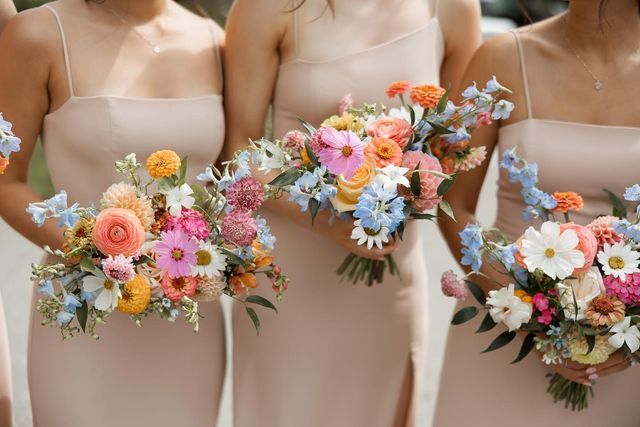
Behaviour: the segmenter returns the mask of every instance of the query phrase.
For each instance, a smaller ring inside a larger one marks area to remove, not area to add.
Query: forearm
[[[12,0],[0,0],[0,33],[10,19],[17,13],[16,8]]]

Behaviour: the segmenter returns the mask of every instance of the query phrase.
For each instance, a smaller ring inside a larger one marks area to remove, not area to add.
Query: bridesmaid
[[[396,249],[394,245],[368,251],[350,239],[352,225],[345,220],[329,225],[327,215],[318,218],[313,228],[308,216],[284,198],[272,204],[266,215],[278,238],[278,258],[291,278],[291,287],[277,317],[263,319],[265,324],[259,340],[239,311],[234,312],[234,416],[237,427],[413,426],[423,372],[421,368],[424,358],[425,265],[419,228],[415,226],[408,230],[397,257],[403,280],[388,276],[384,283],[370,288],[340,283],[335,270],[349,251],[375,259]],[[414,84],[432,83],[454,88],[480,39],[478,2],[474,0],[370,0],[342,1],[310,0],[288,4],[280,0],[251,1],[236,0],[228,20],[227,114],[229,151],[245,146],[249,138],[261,137],[269,105],[273,105],[273,135],[280,138],[289,130],[299,127],[298,116],[318,126],[323,119],[337,113],[339,100],[350,92],[356,104],[387,100],[384,92],[392,81],[407,80]]]
[[[0,425],[10,427],[13,425],[12,416],[12,397],[11,370],[9,344],[4,311],[1,292],[0,294]],[[0,0],[0,31],[2,31],[10,18],[16,14],[15,6],[11,0]]]
[[[0,50],[9,60],[0,63],[0,109],[22,139],[22,151],[11,158],[12,163],[0,182],[0,213],[11,226],[38,245],[61,246],[61,230],[50,226],[37,229],[24,211],[26,204],[39,198],[27,183],[27,169],[37,137],[41,135],[49,169],[56,190],[66,189],[70,201],[86,204],[98,201],[103,190],[120,178],[113,169],[113,162],[134,151],[142,162],[153,151],[168,148],[190,157],[190,179],[216,159],[222,148],[224,136],[221,51],[224,32],[212,21],[196,16],[171,0],[59,0],[21,14],[10,22],[0,38]],[[202,427],[215,425],[224,375],[225,353],[223,318],[219,303],[202,304],[203,316],[199,335],[180,319],[174,324],[148,317],[140,329],[125,316],[111,316],[108,325],[101,328],[99,342],[81,335],[63,343],[57,330],[43,327],[37,314],[32,316],[29,343],[29,376],[34,425],[48,427],[134,425],[185,425]]]
[[[538,163],[542,189],[546,191],[578,191],[585,199],[585,208],[572,218],[582,225],[611,210],[604,187],[622,195],[624,188],[640,181],[637,165],[640,160],[640,105],[632,101],[640,96],[638,77],[640,70],[640,0],[594,1],[571,0],[568,12],[522,30],[495,38],[480,48],[465,75],[465,80],[483,82],[498,74],[501,82],[514,90],[512,100],[518,107],[508,122],[483,129],[474,136],[474,144],[485,145],[490,152],[497,148],[499,155],[514,147],[528,160]],[[524,427],[541,425],[630,427],[639,425],[640,411],[634,391],[640,379],[640,370],[628,368],[629,364],[618,352],[605,364],[597,366],[595,372],[584,365],[571,363],[566,367],[554,367],[560,374],[579,382],[597,379],[594,398],[586,410],[576,414],[553,402],[545,391],[549,381],[544,375],[554,369],[542,363],[538,354],[532,353],[521,363],[510,365],[519,348],[518,342],[490,354],[479,354],[495,334],[474,334],[478,323],[453,327],[450,331],[434,425],[441,427],[479,424],[478,414],[484,414],[487,423],[497,427],[517,424]],[[460,253],[459,233],[466,223],[472,221],[488,163],[484,167],[464,176],[448,197],[458,217],[457,222],[442,220],[441,227],[455,256]],[[523,204],[518,186],[510,183],[502,170],[499,183],[496,225],[514,239],[528,226],[521,218]],[[488,290],[492,286],[486,282],[482,284]]]

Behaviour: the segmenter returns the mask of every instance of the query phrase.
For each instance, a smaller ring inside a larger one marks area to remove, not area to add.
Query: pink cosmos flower
[[[164,226],[163,231],[180,230],[187,234],[188,237],[194,237],[199,240],[204,240],[209,236],[210,232],[209,227],[202,213],[196,210],[183,208],[180,217],[169,216]]]
[[[468,296],[468,290],[464,282],[459,279],[456,273],[452,270],[448,270],[442,274],[441,279],[441,288],[444,295],[446,296],[455,298],[459,300],[465,300]]]
[[[250,246],[257,236],[257,224],[255,219],[246,211],[233,211],[232,213],[224,217],[221,226],[221,232],[224,239],[239,246]]]
[[[364,160],[364,143],[360,140],[356,134],[350,131],[338,131],[332,128],[327,128],[322,135],[322,141],[327,145],[319,153],[319,160],[321,164],[327,167],[330,172],[337,175],[341,175],[347,180],[351,179]]]
[[[125,283],[133,280],[135,273],[132,257],[126,257],[122,255],[113,256],[109,255],[107,258],[102,260],[103,272],[107,278],[117,283]]]
[[[226,195],[228,203],[237,210],[242,211],[253,211],[258,209],[262,204],[264,200],[264,188],[262,184],[250,175],[237,181],[228,188]]]
[[[640,306],[640,273],[634,273],[632,274],[628,274],[625,281],[619,279],[613,276],[606,276],[604,279],[604,284],[608,295],[615,296],[627,306]]]
[[[197,259],[196,252],[200,249],[196,240],[189,237],[186,233],[179,229],[162,232],[161,241],[154,246],[153,250],[156,255],[156,263],[157,267],[167,272],[169,278],[177,278],[191,275],[192,267],[197,264]]]

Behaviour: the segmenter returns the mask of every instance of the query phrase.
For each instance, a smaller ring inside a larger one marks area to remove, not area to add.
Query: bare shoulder
[[[22,51],[29,52],[30,56],[35,57],[34,53],[40,53],[49,52],[57,47],[60,42],[60,33],[54,16],[52,12],[44,8],[34,8],[18,14],[9,21],[4,29],[0,38],[3,49],[11,49],[15,51]]]
[[[456,19],[461,24],[465,22],[465,18],[480,16],[480,3],[476,0],[434,0],[438,2],[438,15],[439,19],[444,20]]]
[[[291,21],[291,13],[302,0],[235,0],[232,5],[227,23],[227,32],[231,37],[239,33],[252,36],[259,37],[261,42],[263,41],[272,44],[279,44],[289,29],[289,25]]]

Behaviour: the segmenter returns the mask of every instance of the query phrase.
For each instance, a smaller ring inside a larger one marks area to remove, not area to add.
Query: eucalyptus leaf
[[[479,309],[474,306],[471,306],[460,309],[453,317],[451,323],[453,325],[459,325],[464,323],[474,318],[479,313]]]
[[[299,119],[299,120],[301,124],[310,135],[313,135],[317,130],[315,127],[306,121],[301,119]]]
[[[252,296],[248,296],[245,300],[245,303],[249,303],[258,305],[271,309],[277,313],[277,309],[273,303],[267,299],[261,296],[257,295],[250,295]]]
[[[233,264],[237,264],[243,267],[246,267],[246,262],[241,258],[237,255],[231,251],[223,247],[219,247],[219,248],[230,260]]]
[[[403,240],[403,238],[405,227],[406,221],[401,221],[403,222],[400,222],[396,229],[396,232],[400,240]]]
[[[93,263],[91,258],[83,258],[80,262],[80,268],[82,272],[92,272],[95,270],[95,266]]]
[[[530,352],[534,346],[534,340],[535,334],[529,333],[524,339],[518,355],[511,363],[514,364],[519,362],[525,358]]]
[[[446,194],[451,188],[455,182],[457,178],[457,175],[453,175],[448,179],[444,179],[439,186],[437,190],[437,195],[442,196]]]
[[[422,220],[433,220],[437,218],[437,215],[426,213],[414,213],[410,215],[412,218]]]
[[[476,333],[481,333],[489,331],[493,329],[493,328],[498,324],[493,321],[493,319],[488,311],[480,326],[477,330]]]
[[[294,184],[298,178],[300,178],[301,174],[300,170],[294,168],[290,168],[283,172],[271,181],[269,185],[273,186],[282,187],[288,186]]]
[[[593,350],[595,346],[596,342],[596,337],[593,335],[585,335],[584,337],[586,341],[588,346],[587,350],[586,355],[590,354]]]
[[[442,200],[438,205],[440,209],[441,210],[448,216],[455,221],[455,217],[452,209],[450,205],[446,200]]]
[[[412,106],[408,106],[407,108],[409,109],[410,119],[412,125],[416,122],[416,118],[415,111]]]
[[[512,331],[505,331],[499,335],[494,340],[482,353],[486,353],[489,352],[494,351],[510,343],[515,337],[516,333]]]
[[[250,307],[245,307],[246,311],[254,325],[257,335],[261,334],[260,333],[260,321],[258,316],[254,309]]]

